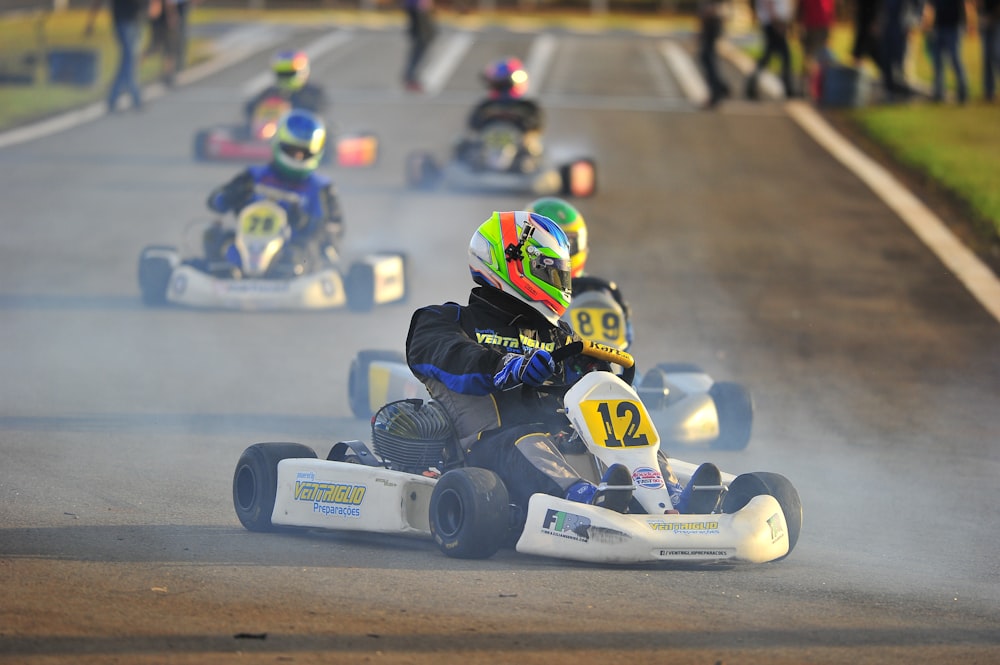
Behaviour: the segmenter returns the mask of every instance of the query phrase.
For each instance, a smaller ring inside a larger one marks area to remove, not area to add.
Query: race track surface
[[[0,248],[0,663],[637,663],[992,663],[1000,661],[1000,522],[996,509],[1000,471],[1000,326],[882,202],[773,104],[730,103],[717,113],[700,112],[685,95],[660,46],[686,36],[537,34],[490,29],[462,36],[443,31],[428,64],[441,86],[425,96],[406,95],[398,86],[406,43],[397,30],[352,30],[313,59],[313,79],[327,88],[341,130],[371,129],[381,137],[382,159],[373,170],[333,170],[346,214],[348,253],[395,248],[407,252],[412,277],[410,302],[367,313],[236,313],[144,308],[139,299],[135,270],[145,244],[191,244],[187,227],[206,221],[207,191],[236,174],[237,166],[194,163],[190,146],[196,129],[235,120],[242,100],[267,66],[269,49],[154,101],[143,114],[124,113],[0,150],[3,237]],[[487,561],[448,560],[429,541],[330,533],[251,534],[240,526],[230,500],[233,467],[245,446],[258,441],[300,441],[324,456],[334,441],[367,437],[367,423],[351,418],[346,395],[348,362],[360,348],[401,349],[411,311],[419,305],[467,298],[466,247],[472,230],[494,210],[523,208],[531,195],[409,191],[404,182],[404,156],[418,147],[446,153],[479,94],[476,71],[489,59],[507,53],[527,59],[548,117],[547,144],[554,157],[590,154],[598,163],[599,193],[579,203],[591,230],[590,273],[615,278],[633,305],[640,367],[671,360],[697,363],[718,380],[737,380],[751,389],[756,407],[753,438],[746,451],[671,450],[681,460],[712,460],[729,472],[776,471],[794,481],[806,514],[799,545],[785,561],[760,566],[622,567],[573,564],[504,551]],[[278,34],[274,47],[314,44],[322,30]]]

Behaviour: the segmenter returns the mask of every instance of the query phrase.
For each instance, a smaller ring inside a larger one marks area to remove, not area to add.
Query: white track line
[[[707,102],[709,98],[709,91],[703,77],[686,51],[678,43],[671,41],[663,41],[660,45],[660,52],[678,82],[685,97],[694,104],[699,106]]]
[[[992,271],[979,260],[977,256],[956,238],[941,220],[887,171],[834,131],[816,110],[801,100],[792,100],[785,103],[786,111],[809,135],[871,188],[941,260],[995,319],[1000,321],[1000,281]]]
[[[425,68],[422,76],[425,94],[429,96],[437,95],[443,89],[445,84],[459,64],[468,50],[472,46],[474,39],[473,33],[463,31],[450,35],[441,49],[435,52],[432,59]]]
[[[543,82],[547,74],[557,46],[557,40],[553,35],[543,33],[533,40],[532,45],[524,64],[528,77],[529,84],[534,91],[541,90]]]

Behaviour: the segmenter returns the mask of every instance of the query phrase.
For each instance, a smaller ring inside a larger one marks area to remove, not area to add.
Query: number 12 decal
[[[643,447],[651,445],[657,440],[646,413],[639,403],[629,400],[597,401],[596,406],[585,410],[585,418],[596,442],[608,448],[635,447]],[[606,434],[604,440],[600,441],[596,435],[600,430]],[[588,406],[595,404],[591,401]]]

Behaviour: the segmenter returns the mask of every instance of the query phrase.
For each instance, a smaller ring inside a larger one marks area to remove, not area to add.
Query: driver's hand
[[[501,369],[494,377],[494,385],[499,388],[506,388],[520,383],[534,387],[541,386],[555,371],[555,365],[550,353],[542,349],[536,349],[524,355],[510,354],[504,357]]]

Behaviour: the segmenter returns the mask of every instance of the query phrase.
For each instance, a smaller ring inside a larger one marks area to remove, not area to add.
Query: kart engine
[[[454,448],[455,439],[450,421],[442,408],[436,402],[425,402],[419,399],[407,399],[388,403],[379,410],[372,419],[372,441],[375,452],[389,469],[418,474],[431,469],[440,470]]]

